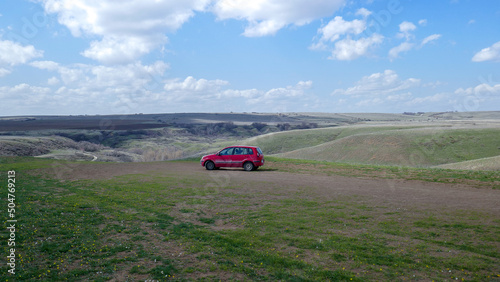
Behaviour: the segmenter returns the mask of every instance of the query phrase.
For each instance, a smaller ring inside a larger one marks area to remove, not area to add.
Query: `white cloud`
[[[297,98],[305,95],[305,90],[312,88],[312,81],[299,81],[296,85],[271,89],[259,97],[250,100],[250,103],[254,104],[261,103],[268,104],[272,104],[278,101],[285,101],[291,99],[297,99]]]
[[[360,102],[355,103],[356,107],[362,107],[369,108],[373,108],[373,106],[375,106],[380,105],[384,103],[384,100],[380,98],[374,98],[372,99],[367,99],[359,101]]]
[[[85,87],[89,89],[101,89],[113,87],[127,87],[132,91],[139,89],[150,87],[151,85],[160,83],[156,78],[162,76],[165,70],[169,68],[168,64],[158,61],[150,65],[143,65],[137,62],[132,64],[112,66],[79,64],[68,66],[63,66],[57,63],[50,61],[35,61],[29,65],[41,69],[52,71],[56,71],[60,74],[60,79],[66,87],[73,88]],[[54,77],[50,79],[54,81],[59,78]]]
[[[410,106],[422,106],[420,105],[429,106],[436,105],[440,104],[441,106],[445,106],[447,103],[449,107],[450,98],[450,94],[448,93],[438,93],[433,95],[422,97],[417,97],[405,103]],[[443,104],[442,102],[448,102]]]
[[[256,0],[252,1],[242,0],[217,0],[212,10],[220,20],[232,19],[245,20],[249,23],[242,35],[249,37],[254,37],[272,35],[282,28],[291,24],[299,26],[305,25],[316,19],[331,15],[341,7],[345,2],[345,0],[297,0],[293,1],[285,0]]]
[[[43,52],[35,49],[35,47],[31,45],[24,46],[18,43],[8,40],[0,40],[0,66],[4,65],[12,66],[20,64],[24,64],[31,60],[31,59],[43,56]]]
[[[195,11],[204,11],[210,0],[184,0],[168,1],[146,0],[123,0],[118,2],[113,0],[92,1],[78,0],[38,0],[44,3],[45,11],[50,14],[57,14],[59,23],[67,27],[73,36],[78,37],[86,35],[92,37],[100,37],[100,39],[92,42],[90,48],[83,52],[84,56],[106,63],[128,63],[149,52],[167,42],[166,32],[174,32],[193,16]]]
[[[335,47],[332,52],[330,59],[344,60],[353,60],[362,56],[364,56],[369,52],[371,48],[382,43],[384,37],[378,34],[374,34],[371,36],[366,38],[362,38],[358,40],[354,40],[349,37],[345,39],[336,42]]]
[[[304,96],[307,89],[312,88],[312,81],[299,81],[296,85],[283,87],[274,88],[266,91],[255,89],[246,89],[242,90],[232,89],[224,89],[222,88],[229,85],[229,81],[219,80],[196,79],[190,76],[183,80],[177,79],[168,81],[164,87],[167,95],[174,94],[172,99],[177,102],[198,101],[217,101],[217,103],[223,101],[229,105],[233,104],[256,105],[254,104],[270,105],[281,102],[291,101]]]
[[[438,39],[443,35],[439,34],[433,34],[424,38],[420,44],[415,43],[415,37],[413,33],[417,28],[413,23],[407,21],[403,21],[399,26],[400,31],[396,36],[396,37],[405,39],[405,41],[398,45],[390,49],[388,55],[390,60],[398,58],[401,53],[409,51],[416,48],[418,49],[429,43]],[[419,26],[425,26],[427,23],[427,19],[419,20]]]
[[[164,41],[163,35],[159,35],[155,38],[152,36],[149,41],[145,36],[141,38],[137,37],[108,36],[99,41],[92,41],[89,49],[85,50],[82,54],[83,56],[109,64],[113,64],[133,61],[137,58],[148,53],[157,46],[161,45]]]
[[[243,35],[247,37],[259,37],[268,35],[272,35],[285,26],[286,26],[286,22],[275,20],[266,20],[264,21],[256,22],[251,22],[244,32]]]
[[[11,71],[4,68],[0,68],[0,77],[6,76],[7,75],[11,73]]]
[[[34,108],[38,107],[42,104],[44,104],[51,99],[51,89],[46,87],[31,86],[30,84],[22,83],[11,87],[9,86],[4,86],[0,87],[0,99],[3,101],[0,104],[0,112],[3,115],[19,115],[24,113],[18,112],[25,108]]]
[[[496,110],[496,106],[500,101],[500,84],[491,85],[487,83],[483,83],[476,86],[467,88],[459,88],[452,92],[442,92],[427,96],[414,98],[405,103],[407,105],[413,107],[417,107],[421,109],[446,110],[469,111],[473,111]]]
[[[296,85],[274,88],[266,91],[257,89],[237,90],[231,89],[221,92],[223,100],[228,100],[233,105],[240,105],[240,111],[268,111],[272,112],[281,111],[286,111],[313,110],[320,107],[321,103],[316,96],[307,92],[312,86],[312,81],[299,81]]]
[[[360,15],[364,17],[365,18],[371,15],[373,13],[365,8],[360,8],[356,13],[356,15]]]
[[[399,101],[406,101],[411,98],[412,98],[413,95],[409,92],[407,93],[397,94],[393,95],[389,95],[384,98],[388,101],[396,102]]]
[[[489,61],[500,62],[500,41],[491,46],[483,49],[474,55],[472,59],[473,62],[480,62]]]
[[[332,42],[338,40],[342,35],[349,34],[353,34],[358,35],[362,33],[366,28],[366,21],[362,20],[345,21],[342,17],[337,16],[326,25],[318,30],[318,33],[322,35],[320,41],[328,41]]]
[[[414,45],[413,43],[405,42],[404,42],[399,45],[389,50],[389,58],[392,59],[398,58],[400,53],[409,51],[409,50],[413,49]]]
[[[300,81],[294,85],[269,89],[230,89],[228,80],[196,78],[189,76],[185,78],[165,79],[165,71],[170,67],[161,61],[146,65],[139,62],[112,66],[82,64],[64,65],[51,61],[33,61],[30,65],[41,70],[55,73],[47,81],[47,87],[38,87],[24,84],[13,87],[0,88],[0,97],[5,95],[12,101],[11,105],[20,105],[14,109],[6,107],[0,102],[0,112],[5,115],[36,114],[113,114],[143,112],[148,112],[241,111],[277,111],[307,109],[312,110],[317,104],[314,95],[310,95],[308,91],[312,86],[312,81]],[[22,106],[25,100],[35,100],[39,101],[38,105]]]
[[[413,31],[417,28],[416,27],[413,23],[405,21],[399,25],[399,27],[400,31],[404,33],[411,31]]]
[[[229,84],[229,82],[222,80],[210,80],[202,79],[196,80],[193,76],[188,76],[185,80],[181,81],[178,79],[172,80],[168,82],[164,85],[164,89],[168,92],[180,92],[185,94],[192,92],[197,92],[210,93],[217,92],[221,87]]]
[[[49,78],[47,82],[49,86],[50,85],[55,85],[59,83],[61,81],[56,77],[52,77],[50,78]]]
[[[401,80],[396,72],[392,70],[386,70],[382,73],[375,73],[364,77],[355,84],[355,86],[345,89],[337,89],[331,94],[336,95],[347,95],[356,97],[363,96],[375,96],[380,95],[384,96],[393,95],[391,99],[394,99],[394,93],[402,91],[407,91],[412,88],[420,86],[421,79],[410,78],[405,80]]]
[[[353,60],[363,56],[367,55],[370,50],[377,45],[381,44],[384,38],[382,35],[375,33],[368,37],[363,37],[363,33],[367,27],[367,18],[371,13],[370,11],[364,8],[360,8],[355,14],[362,17],[362,19],[355,19],[351,21],[344,20],[341,16],[337,16],[322,27],[318,29],[317,42],[313,43],[309,48],[313,50],[327,50],[331,52],[329,59],[342,60]],[[333,47],[328,43],[334,43]]]
[[[168,66],[163,62],[159,61],[149,65],[144,65],[140,63],[112,66],[79,64],[69,65],[63,65],[50,61],[35,61],[29,65],[47,71],[57,73],[46,81],[49,87],[42,88],[25,84],[14,87],[4,87],[5,91],[12,101],[11,105],[19,105],[12,109],[3,109],[0,105],[0,112],[11,115],[28,114],[89,114],[132,113],[144,110],[143,106],[147,108],[148,99],[154,100],[155,95],[163,94],[163,75]],[[26,106],[24,100],[39,101],[38,105]],[[148,107],[155,107],[154,103]],[[175,111],[175,108],[170,110]],[[14,94],[19,93],[23,95]]]
[[[55,62],[51,61],[35,61],[31,63],[30,64],[30,65],[37,68],[42,69],[53,71],[58,69],[59,68],[59,64]]]
[[[312,81],[299,81],[296,85],[283,87],[274,88],[269,90],[253,89],[225,89],[230,83],[223,80],[215,80],[197,79],[190,76],[184,79],[178,79],[167,81],[164,87],[165,91],[160,93],[151,94],[146,97],[140,97],[141,102],[155,107],[162,105],[166,108],[174,108],[177,112],[181,109],[185,111],[237,111],[241,112],[250,111],[279,111],[305,109],[312,109],[318,105],[316,98],[306,92],[312,87]]]
[[[400,31],[396,36],[396,37],[405,39],[405,42],[402,42],[401,44],[390,49],[388,55],[390,60],[398,58],[400,53],[407,52],[411,50],[415,47],[415,44],[411,42],[414,38],[413,32],[418,28],[412,23],[407,21],[403,21],[399,26]],[[421,25],[425,25],[427,20],[420,20],[419,23]]]
[[[492,85],[485,83],[484,83],[477,85],[477,86],[464,89],[465,88],[460,88],[455,91],[455,94],[463,96],[470,96],[472,95],[477,96],[496,95],[500,95],[500,84]]]
[[[413,23],[405,21],[399,25],[400,32],[398,35],[398,37],[402,38],[406,38],[408,40],[412,38],[414,36],[410,33],[418,28],[413,24]]]
[[[440,34],[434,34],[432,35],[431,35],[427,37],[423,40],[422,41],[421,46],[423,46],[430,42],[431,42],[440,38],[441,38],[442,35]]]
[[[439,81],[438,79],[438,81],[426,83],[422,85],[424,87],[428,87],[434,89],[441,86],[446,85],[448,84],[445,82]]]
[[[420,79],[413,78],[401,79],[393,70],[387,70],[380,73],[376,73],[364,77],[357,82],[353,86],[346,89],[337,89],[332,94],[332,99],[337,100],[334,104],[336,111],[352,112],[402,112],[407,111],[414,112],[421,111],[425,112],[434,111],[494,111],[500,102],[500,84],[496,83],[482,83],[473,87],[465,88],[458,88],[454,92],[448,91],[437,91],[433,93],[429,88],[435,85],[443,85],[440,81],[422,84]]]

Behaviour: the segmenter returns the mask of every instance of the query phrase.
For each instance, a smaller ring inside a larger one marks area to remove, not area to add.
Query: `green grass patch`
[[[307,173],[333,175],[339,175],[353,177],[367,177],[391,179],[419,180],[432,182],[469,184],[475,186],[496,189],[500,189],[500,173],[496,171],[483,171],[457,170],[437,168],[418,168],[398,166],[373,165],[341,163],[326,161],[306,160],[285,158],[270,156],[266,156],[266,166],[262,169],[278,169],[282,171],[297,173]]]

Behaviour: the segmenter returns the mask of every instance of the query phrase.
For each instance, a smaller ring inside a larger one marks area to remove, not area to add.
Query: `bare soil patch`
[[[133,174],[176,175],[184,177],[194,176],[206,179],[206,184],[212,187],[225,189],[232,192],[253,195],[257,193],[261,196],[271,198],[283,193],[303,193],[304,197],[319,198],[325,201],[329,201],[348,196],[362,197],[359,200],[395,208],[424,207],[433,210],[472,210],[483,211],[496,214],[500,213],[500,191],[492,189],[480,189],[464,184],[453,184],[403,180],[397,179],[382,179],[306,173],[283,172],[278,168],[270,167],[252,172],[247,172],[240,169],[223,169],[215,171],[207,171],[197,163],[189,162],[153,162],[151,163],[93,163],[69,164],[61,163],[46,171],[59,179],[68,180],[91,179],[110,179],[116,176]]]

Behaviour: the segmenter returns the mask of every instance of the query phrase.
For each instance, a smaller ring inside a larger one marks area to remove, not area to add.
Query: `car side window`
[[[234,150],[234,155],[243,155],[244,153],[244,149],[246,148],[242,148],[236,147]]]
[[[233,155],[234,147],[230,148],[228,148],[221,151],[220,153],[221,157],[223,155]]]
[[[239,154],[242,155],[251,155],[253,154],[253,150],[250,148],[238,148],[241,150]]]

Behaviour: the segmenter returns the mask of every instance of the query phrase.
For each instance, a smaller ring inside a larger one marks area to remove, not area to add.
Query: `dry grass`
[[[143,151],[142,156],[142,161],[148,162],[155,161],[162,161],[182,158],[184,154],[183,151],[175,147],[171,146],[168,147],[158,148],[148,148]]]
[[[494,157],[484,158],[480,159],[462,162],[447,164],[436,166],[438,168],[450,169],[465,170],[481,170],[496,171],[500,171],[500,156],[496,156]]]

